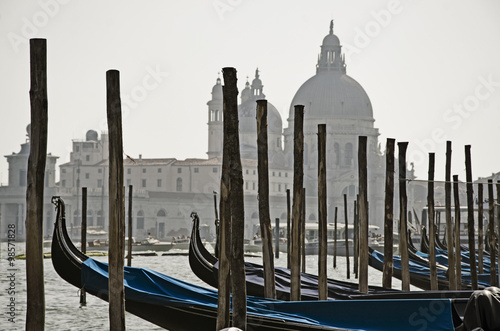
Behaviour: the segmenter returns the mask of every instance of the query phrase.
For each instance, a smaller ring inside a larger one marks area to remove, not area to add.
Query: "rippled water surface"
[[[78,289],[67,283],[58,276],[53,267],[50,259],[44,259],[45,292],[45,330],[51,331],[74,330],[109,330],[108,311],[108,303],[91,295],[87,295],[87,306],[80,307]],[[0,266],[0,330],[24,330],[25,326],[26,302],[26,283],[25,260],[15,260],[12,268],[7,260],[7,243],[1,242]],[[132,266],[148,268],[188,282],[207,287],[209,287],[194,275],[189,267],[188,256],[183,255],[163,256],[159,255],[150,257],[138,256],[132,260]],[[333,269],[333,257],[328,255],[328,277],[337,279],[346,280],[346,257],[337,257],[337,269]],[[126,315],[126,324],[127,330],[164,330],[127,312]],[[381,273],[369,267],[369,283],[375,285],[380,285],[382,277]],[[308,255],[306,263],[308,273],[317,273],[317,257]],[[15,324],[9,321],[8,309],[7,305],[13,297],[15,301]],[[15,295],[9,290],[9,278],[10,273],[15,273]],[[280,258],[275,260],[275,266],[286,266],[286,254],[280,253]],[[16,254],[24,253],[24,243],[16,243]],[[247,261],[261,264],[263,260],[259,257],[246,257]],[[401,288],[401,283],[394,279],[393,284],[395,288]],[[107,257],[95,257],[96,260],[107,262]],[[352,273],[353,267],[352,257],[349,265]],[[350,281],[356,281],[353,274]]]

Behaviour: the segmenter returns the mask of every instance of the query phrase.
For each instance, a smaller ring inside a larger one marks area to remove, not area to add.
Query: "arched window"
[[[137,217],[136,228],[139,229],[144,229],[144,212],[141,210],[137,212]]]
[[[162,209],[158,211],[157,216],[158,217],[166,217],[166,213],[164,209]]]
[[[347,143],[345,146],[345,164],[346,166],[350,166],[352,165],[353,151],[353,147],[351,143]]]
[[[335,165],[340,165],[340,157],[341,159],[340,151],[340,147],[338,143],[335,143],[334,145],[334,149]]]
[[[177,178],[176,183],[176,191],[181,192],[182,190],[182,178]]]
[[[259,217],[257,212],[254,212],[252,215],[252,219],[257,219]]]
[[[316,221],[317,219],[314,213],[312,213],[311,215],[310,213],[309,220],[310,221]]]

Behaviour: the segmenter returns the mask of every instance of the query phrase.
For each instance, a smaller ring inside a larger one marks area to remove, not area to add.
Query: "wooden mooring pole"
[[[446,229],[446,234],[448,254],[448,274],[449,284],[450,290],[457,290],[458,288],[456,277],[455,261],[454,246],[452,222],[451,211],[451,155],[452,157],[451,141],[447,141],[446,152],[445,177],[445,207]]]
[[[300,236],[301,218],[302,214],[301,210],[302,200],[303,174],[303,160],[304,138],[303,129],[304,107],[303,105],[294,105],[294,166],[293,189],[292,222],[291,265],[291,292],[290,297],[291,301],[300,301]]]
[[[246,281],[243,244],[244,244],[244,208],[243,177],[240,153],[239,134],[239,126],[237,96],[238,95],[237,84],[236,69],[232,68],[223,68],[224,84],[223,93],[230,94],[230,101],[227,101],[227,112],[229,125],[228,130],[228,134],[224,139],[230,141],[229,147],[230,165],[230,185],[231,193],[230,197],[231,219],[231,250],[232,254],[231,263],[232,310],[232,318],[233,326],[241,329],[245,331],[247,314],[246,309]]]
[[[471,146],[466,144],[465,149],[466,182],[467,200],[467,215],[468,243],[469,248],[470,256],[474,257],[476,256],[475,233],[474,208],[472,169],[471,160]],[[472,289],[477,291],[478,287],[478,279],[476,265],[476,258],[470,259],[471,277]]]
[[[359,267],[359,292],[368,294],[368,242],[369,238],[368,227],[369,222],[368,209],[368,200],[367,193],[368,195],[367,176],[367,136],[358,136],[358,169],[359,191],[358,205],[359,207],[359,260],[360,260]]]
[[[455,265],[457,285],[457,289],[461,289],[462,280],[461,263],[461,258],[460,235],[460,223],[461,219],[460,210],[458,175],[454,175],[453,178],[454,207],[455,215],[455,229],[454,233],[455,239],[454,245],[455,247]]]
[[[109,136],[109,251],[108,255],[109,263],[109,319],[111,331],[125,330],[125,302],[124,279],[124,250],[125,224],[123,174],[123,154],[122,123],[119,70],[107,70],[106,75],[107,97],[107,117]]]
[[[386,170],[385,193],[384,227],[384,258],[383,273],[382,286],[386,288],[392,288],[393,264],[393,231],[394,217],[394,161],[395,139],[391,138],[387,138],[386,145]]]
[[[495,232],[491,233],[493,234],[493,238],[497,238],[500,234],[500,181],[498,180],[497,179],[496,186],[496,194],[497,198],[495,203],[497,214],[497,225],[496,234]],[[495,281],[495,285],[492,284],[492,286],[498,286],[500,283],[500,273],[497,273]],[[499,269],[492,266],[496,265],[495,264],[495,260],[494,256],[491,256],[491,265],[492,265],[491,269]],[[497,252],[497,259],[496,263],[500,268],[500,252]],[[495,244],[492,248],[496,250],[496,245]],[[498,241],[495,242],[498,243]]]
[[[85,254],[86,254],[86,247],[87,241],[86,237],[87,231],[87,187],[82,187],[82,211],[81,216],[82,214],[81,227],[81,252]],[[86,304],[86,292],[84,288],[81,288],[80,293],[80,302],[81,306],[85,306]]]
[[[484,272],[483,267],[483,261],[484,241],[484,218],[483,211],[484,213],[483,202],[484,202],[483,195],[483,184],[478,182],[478,214],[477,212],[478,218],[478,273],[481,274]]]
[[[489,245],[490,261],[492,261],[491,265],[493,266],[496,259],[496,246],[495,223],[495,219],[494,215],[495,207],[494,193],[493,182],[490,178],[488,181],[488,199],[489,203],[488,232]],[[490,267],[490,286],[497,286],[497,282],[496,271],[494,267]]]
[[[132,253],[133,247],[132,249],[133,225],[133,221],[132,223],[133,217],[132,218],[133,212],[133,185],[129,185],[128,208],[128,239],[127,248],[128,252],[127,259],[127,266],[131,267],[132,265]]]
[[[287,215],[287,232],[286,230],[287,236],[287,269],[291,269],[291,204],[290,189],[287,189],[286,192]]]
[[[31,116],[30,151],[28,162],[26,196],[26,271],[27,293],[26,330],[31,331],[37,331],[44,330],[45,324],[45,305],[43,249],[44,184],[47,149],[47,133],[48,111],[47,86],[47,52],[45,39],[30,39],[30,94]]]
[[[278,259],[280,254],[280,218],[275,218],[275,230],[276,228],[275,235],[275,258]]]
[[[429,153],[428,183],[428,193],[427,197],[428,215],[429,241],[430,284],[431,290],[438,290],[437,268],[436,263],[436,251],[435,242],[436,234],[434,220],[435,212],[434,204],[435,206],[434,197],[434,187],[435,165],[435,153]]]
[[[347,196],[348,195],[344,194],[344,223],[345,229],[344,233],[345,237],[345,242],[346,262],[346,278],[350,280],[350,263],[349,248],[348,221],[348,215]]]
[[[354,200],[353,203],[353,242],[354,246],[353,249],[354,271],[355,279],[358,279],[359,275],[359,258],[360,250],[359,251],[360,244],[359,246],[360,240],[359,242],[360,234],[360,228],[359,211],[358,213],[359,205],[358,200]]]
[[[409,257],[408,252],[407,212],[407,203],[406,180],[406,153],[408,142],[398,142],[399,162],[399,190],[400,214],[399,237],[399,247],[401,259],[402,281],[402,291],[409,291],[410,289]]]
[[[306,261],[305,242],[305,238],[306,210],[306,189],[302,187],[301,195],[302,199],[301,206],[301,216],[300,223],[301,221],[300,232],[300,246],[301,266],[301,272],[305,273],[306,271]]]
[[[318,270],[318,278],[319,300],[327,300],[327,193],[326,170],[326,124],[319,124],[318,127],[318,211],[319,225],[318,229],[319,233],[319,247]]]
[[[337,219],[338,207],[335,207],[334,216],[334,243],[333,262],[333,266],[334,270],[336,268],[337,252],[337,239],[338,241],[337,234]]]
[[[268,145],[267,122],[267,100],[257,100],[256,119],[257,117],[257,137],[258,165],[257,169],[258,175],[258,203],[260,228],[262,239],[262,251],[264,278],[264,297],[275,299],[276,297],[273,252],[271,223],[269,207],[269,181],[268,158]],[[278,227],[276,232],[279,234]],[[279,239],[279,235],[277,237]]]

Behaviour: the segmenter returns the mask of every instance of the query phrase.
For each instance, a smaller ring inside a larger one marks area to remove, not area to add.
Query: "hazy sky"
[[[474,178],[500,171],[500,18],[500,4],[497,0],[411,1],[334,1],[330,0],[294,1],[232,0],[164,1],[1,0],[0,5],[0,156],[17,153],[26,137],[25,129],[30,120],[29,91],[29,38],[46,38],[48,45],[49,128],[48,151],[60,157],[59,164],[69,161],[72,139],[85,139],[86,130],[107,131],[106,116],[105,72],[110,69],[120,70],[122,100],[124,108],[123,122],[124,152],[133,157],[205,158],[207,149],[207,102],[211,97],[210,91],[223,67],[236,67],[241,91],[248,75],[251,82],[258,66],[267,99],[280,111],[285,127],[292,98],[302,83],[315,74],[315,66],[323,37],[328,33],[330,20],[335,19],[334,33],[339,37],[346,55],[347,73],[363,86],[371,100],[382,147],[388,137],[409,142],[407,161],[414,162],[418,177],[427,178],[427,152],[436,152],[436,178],[444,178],[445,140],[453,141],[453,173],[465,180],[464,145],[471,144]],[[7,159],[2,158],[0,165],[0,183],[8,184]]]

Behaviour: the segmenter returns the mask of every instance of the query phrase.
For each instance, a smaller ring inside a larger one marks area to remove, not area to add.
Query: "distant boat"
[[[134,240],[132,242],[132,252],[157,251],[165,252],[175,247],[175,243],[167,242],[162,242],[151,237],[138,242]],[[86,250],[89,251],[108,251],[109,243],[107,239],[106,241],[100,240],[95,240],[88,243]],[[127,241],[128,241],[126,237],[125,251],[128,249]]]

